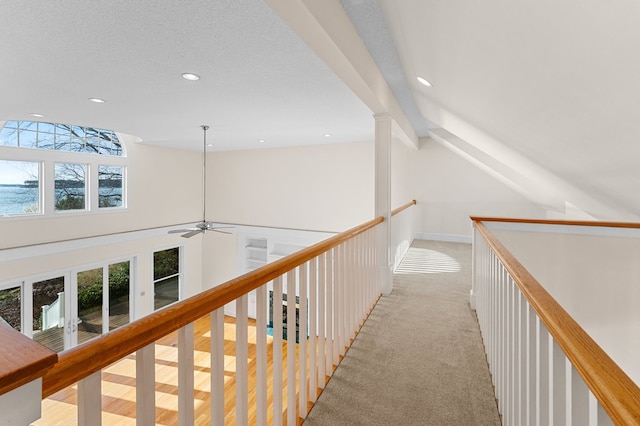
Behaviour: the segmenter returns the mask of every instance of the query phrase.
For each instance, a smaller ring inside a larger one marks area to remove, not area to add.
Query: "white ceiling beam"
[[[373,113],[390,113],[393,118],[393,135],[414,149],[419,147],[419,140],[414,130],[352,23],[338,0],[315,1],[311,0],[265,0],[272,8],[298,35],[338,76]]]

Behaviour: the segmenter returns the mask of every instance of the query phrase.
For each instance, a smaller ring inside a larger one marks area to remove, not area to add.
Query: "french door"
[[[101,335],[130,321],[132,286],[130,276],[132,259],[71,270],[60,274],[28,280],[24,281],[24,293],[32,296],[24,299],[23,308],[25,312],[23,332],[42,344],[57,352],[71,348]]]

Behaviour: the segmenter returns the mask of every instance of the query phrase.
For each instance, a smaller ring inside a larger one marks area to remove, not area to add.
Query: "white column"
[[[380,113],[374,115],[375,123],[375,217],[384,216],[384,222],[377,227],[378,265],[381,283],[381,290],[383,294],[390,294],[392,287],[392,269],[390,251],[390,247],[391,233],[390,228],[391,196],[391,146],[392,118],[389,113]]]

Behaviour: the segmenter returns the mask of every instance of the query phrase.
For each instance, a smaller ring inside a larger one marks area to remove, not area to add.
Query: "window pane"
[[[158,281],[154,283],[154,309],[156,310],[179,300],[178,293],[179,295],[179,280],[177,276]]]
[[[39,173],[39,163],[35,162],[0,160],[0,215],[32,214],[40,212]]]
[[[175,248],[156,252],[154,252],[154,281],[157,280],[175,275],[179,273],[179,248]]]
[[[179,248],[174,248],[154,253],[154,308],[158,309],[179,300]]]
[[[65,163],[55,163],[55,206],[56,210],[82,210],[86,208],[85,196],[86,180],[86,165]]]
[[[123,167],[117,166],[99,166],[98,171],[99,208],[122,207],[123,171]]]
[[[18,131],[14,128],[7,127],[8,121],[0,132],[0,145],[5,146],[11,146],[18,147]]]
[[[55,131],[55,125],[51,123],[39,122],[38,125],[38,132],[41,133],[48,133],[53,134]]]
[[[37,144],[38,148],[43,149],[55,150],[55,135],[50,133],[40,132],[38,132],[38,139]]]
[[[37,129],[37,122],[27,121],[20,121],[19,123],[18,121],[19,128],[23,130],[27,130],[36,131]]]
[[[78,345],[102,334],[103,320],[102,316],[103,294],[103,268],[97,268],[90,270],[77,273],[77,293],[78,297],[77,304],[78,313],[77,336]]]
[[[4,128],[17,129],[19,128],[20,121],[8,121],[6,122],[5,123]]]
[[[22,130],[19,134],[19,146],[23,148],[37,148],[37,132],[33,131]]]
[[[109,331],[126,324],[130,322],[130,302],[129,298],[130,292],[130,262],[126,261],[115,264],[109,265]]]
[[[64,282],[64,276],[33,283],[33,339],[56,352],[61,352],[64,348],[65,303]]]
[[[104,155],[122,156],[122,145],[114,131],[109,130],[56,123],[24,121],[7,121],[0,131],[0,146],[9,146],[29,148],[51,149],[74,152],[85,152]]]
[[[11,288],[0,290],[0,324],[7,324],[18,331],[22,331],[21,322],[21,286],[17,286]]]

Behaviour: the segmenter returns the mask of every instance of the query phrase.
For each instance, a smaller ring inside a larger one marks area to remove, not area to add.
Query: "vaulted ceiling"
[[[394,118],[394,135],[415,149],[430,136],[541,205],[560,212],[571,206],[599,219],[640,220],[640,168],[637,164],[640,157],[640,77],[640,3],[631,0],[589,1],[430,0],[247,0],[131,1],[35,0],[0,2],[0,48],[4,54],[0,68],[0,120],[36,120],[30,113],[44,114],[43,120],[109,128],[139,137],[143,143],[189,149],[201,148],[201,124],[211,125],[209,136],[213,151],[373,140],[373,113],[390,112]],[[185,72],[199,74],[199,81],[185,81],[181,76]],[[432,82],[429,88],[417,82],[418,75]],[[88,98],[103,98],[103,104],[91,103]]]

